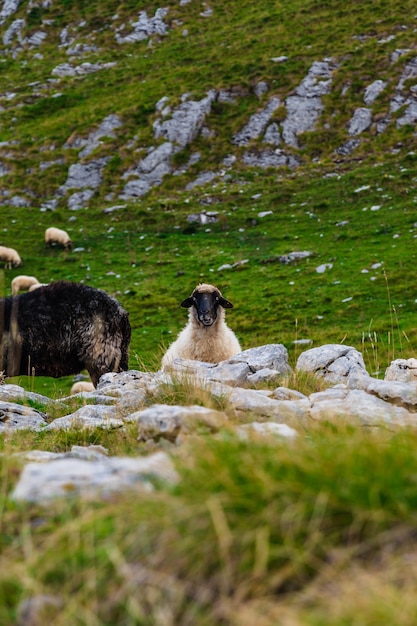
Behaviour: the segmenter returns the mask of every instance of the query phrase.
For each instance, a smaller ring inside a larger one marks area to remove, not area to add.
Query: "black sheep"
[[[24,294],[0,299],[0,368],[6,376],[27,375],[58,377],[74,374],[86,369],[90,376],[95,387],[101,375],[107,372],[120,372],[128,369],[128,354],[131,332],[128,314],[117,301],[101,290],[81,284],[67,281],[57,281]]]

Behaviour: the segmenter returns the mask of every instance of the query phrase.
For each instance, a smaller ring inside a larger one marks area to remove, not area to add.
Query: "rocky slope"
[[[200,432],[224,433],[231,430],[239,437],[295,437],[306,429],[311,421],[336,420],[366,426],[395,428],[415,425],[417,406],[416,379],[417,359],[395,360],[387,370],[384,381],[373,378],[366,371],[361,353],[351,347],[343,345],[329,345],[310,349],[300,354],[296,370],[323,377],[330,387],[307,396],[281,384],[291,372],[286,349],[281,344],[272,344],[245,351],[227,361],[216,364],[179,360],[175,364],[175,379],[193,380],[196,385],[209,390],[212,395],[226,400],[229,407],[227,412],[198,405],[178,406],[154,403],[160,386],[168,387],[174,383],[171,376],[162,372],[142,372],[133,370],[119,374],[110,373],[101,377],[97,390],[80,394],[86,404],[71,414],[52,420],[48,418],[48,406],[58,403],[64,410],[70,399],[50,400],[13,385],[0,385],[0,431],[6,433],[19,429],[50,430],[87,429],[118,429],[134,423],[138,428],[138,441],[158,448],[147,458],[136,457],[130,458],[108,457],[102,446],[75,446],[67,453],[33,451],[19,454],[26,464],[12,497],[17,500],[44,502],[51,498],[79,494],[88,497],[102,497],[133,486],[152,490],[152,479],[177,480],[170,458],[160,447],[160,441],[178,446],[190,435],[198,436]],[[26,405],[40,400],[46,408],[43,413]],[[275,384],[276,389],[267,389]]]
[[[2,183],[0,202],[17,207],[40,206],[45,210],[60,207],[77,210],[99,200],[110,210],[121,203],[136,202],[167,179],[184,190],[215,180],[228,180],[244,168],[292,170],[309,163],[322,162],[333,168],[336,162],[366,157],[379,144],[385,151],[408,150],[417,118],[417,97],[414,84],[417,76],[417,56],[409,41],[415,24],[395,24],[373,33],[351,32],[352,53],[308,60],[307,74],[284,69],[295,60],[285,55],[270,57],[262,78],[249,85],[233,83],[214,88],[212,84],[189,86],[190,90],[165,93],[160,83],[154,102],[147,100],[148,112],[141,116],[140,126],[131,124],[132,104],[117,99],[117,90],[108,106],[95,107],[102,85],[114,84],[119,72],[125,82],[134,79],[125,68],[132,55],[148,63],[149,50],[170,49],[176,37],[193,38],[188,29],[192,22],[191,5],[203,24],[222,22],[217,6],[183,0],[160,7],[151,6],[141,10],[122,4],[122,14],[103,11],[102,16],[76,21],[67,7],[62,16],[56,1],[30,2],[3,0],[0,13],[1,61],[9,70],[0,82],[0,104],[4,119],[0,172]],[[87,114],[89,123],[74,124],[74,116],[66,114],[86,96],[88,100],[79,115]],[[48,134],[45,118],[49,115],[62,126],[57,138]],[[234,130],[222,129],[221,117],[234,115],[240,126]],[[294,74],[287,86],[281,86],[275,77],[279,71]],[[371,47],[377,47],[381,62],[378,68],[372,67]],[[224,136],[213,163],[210,146],[216,146],[223,131]],[[32,123],[42,118],[42,136]],[[84,95],[90,91],[94,80],[95,98]],[[300,56],[308,54],[308,49],[299,51]]]

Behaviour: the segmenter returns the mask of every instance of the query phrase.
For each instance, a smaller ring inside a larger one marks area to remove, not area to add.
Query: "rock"
[[[13,430],[40,430],[46,427],[47,423],[45,414],[28,406],[21,405],[10,402],[0,401],[0,432],[5,432]]]
[[[100,377],[97,387],[97,393],[118,398],[129,392],[137,392],[141,394],[148,389],[156,376],[156,374],[148,372],[142,372],[138,370],[129,370],[129,371],[117,373],[111,372],[105,374]]]
[[[180,432],[185,433],[195,432],[200,427],[209,428],[212,432],[217,430],[228,421],[227,415],[223,412],[196,405],[194,406],[179,406],[173,405],[155,404],[148,408],[132,414],[126,420],[130,422],[137,422],[139,430],[138,438],[140,442],[149,439],[157,439],[164,438],[174,442]]]
[[[186,185],[186,190],[189,191],[195,188],[196,187],[204,185],[214,180],[218,175],[217,173],[213,172],[204,172],[198,176],[195,180],[191,182]]]
[[[386,369],[385,374],[385,380],[387,381],[410,382],[417,381],[417,359],[413,358],[406,359],[397,359],[391,362],[390,366]]]
[[[89,134],[89,135],[85,143],[85,146],[79,155],[80,158],[84,158],[89,155],[92,151],[100,145],[100,139],[107,137],[115,137],[114,131],[118,129],[123,125],[118,115],[114,114],[109,114],[100,124],[97,130]]]
[[[115,62],[103,63],[93,63],[85,62],[78,66],[74,66],[69,63],[63,63],[55,67],[52,71],[52,75],[60,78],[81,76],[94,73],[100,71],[104,69],[108,69],[113,67],[117,64]]]
[[[85,164],[74,164],[69,168],[67,180],[61,188],[62,193],[70,189],[83,189],[85,188],[94,189],[100,186],[102,179],[102,170],[108,161],[109,157],[103,157],[89,162]]]
[[[144,40],[155,34],[160,35],[165,35],[167,32],[167,26],[163,21],[168,12],[168,8],[161,8],[156,10],[154,17],[148,18],[146,11],[140,11],[138,21],[131,24],[133,30],[130,34],[123,36],[116,32],[115,37],[118,44],[132,43]]]
[[[277,437],[289,439],[293,439],[299,435],[296,430],[284,424],[280,424],[273,422],[253,422],[251,423],[242,425],[236,428],[236,432],[240,439],[247,440],[258,437],[262,437],[266,438]]]
[[[0,384],[0,400],[8,402],[19,402],[24,403],[35,402],[47,406],[55,403],[55,401],[43,395],[33,392],[27,391],[21,386],[13,384]]]
[[[273,97],[261,111],[254,114],[250,117],[249,121],[244,128],[233,137],[233,144],[240,146],[244,146],[249,144],[249,142],[260,137],[264,133],[275,110],[279,107],[281,103],[279,98]]]
[[[205,98],[199,101],[185,101],[174,110],[170,119],[159,120],[155,121],[153,126],[154,130],[155,138],[162,138],[181,147],[185,147],[196,138],[203,125],[206,115],[210,113],[211,106],[217,95],[216,90],[210,90]]]
[[[211,391],[213,395],[225,398],[232,406],[237,416],[242,419],[249,414],[253,414],[278,423],[295,420],[299,421],[303,421],[307,418],[310,405],[309,399],[295,401],[289,400],[275,400],[272,396],[271,392],[241,388],[231,388],[220,383],[211,385]]]
[[[372,122],[372,112],[369,108],[361,107],[355,110],[352,118],[349,123],[348,128],[349,135],[357,135],[361,133],[370,127]]]
[[[292,155],[288,155],[281,150],[277,149],[273,150],[269,149],[257,152],[253,151],[244,152],[243,159],[243,164],[264,169],[270,168],[274,168],[282,166],[287,166],[291,168],[295,168],[299,166],[300,160],[296,157]]]
[[[22,32],[24,25],[24,20],[18,19],[14,21],[4,33],[2,39],[4,46],[8,47],[12,44],[14,39],[17,39],[18,43],[23,44]]]
[[[151,187],[161,184],[163,177],[172,172],[171,158],[179,150],[170,142],[165,142],[156,148],[150,150],[145,158],[140,161],[136,168],[126,173],[123,177],[125,178],[134,176],[138,177],[138,180],[130,180],[124,187],[123,193],[120,197],[123,199],[128,199],[145,195]]]
[[[20,0],[4,0],[3,2],[3,6],[0,12],[0,24],[2,24],[12,15],[16,12],[19,6],[20,2]]]
[[[364,102],[366,105],[370,105],[374,103],[374,102],[380,94],[385,88],[388,82],[378,79],[373,82],[365,89],[364,96]]]
[[[191,379],[198,384],[203,385],[212,382],[221,382],[227,385],[236,386],[245,386],[252,371],[247,363],[232,363],[228,360],[217,363],[208,363],[195,360],[179,359],[175,359],[172,364],[172,370],[175,376],[181,379]]]
[[[346,382],[347,378],[354,372],[362,373],[366,376],[367,374],[362,355],[355,348],[348,346],[336,344],[330,344],[316,348],[312,348],[300,354],[296,364],[296,369],[302,371],[308,372],[318,376],[324,377],[328,381],[333,383]]]
[[[335,149],[336,153],[342,156],[346,156],[350,154],[354,151],[353,150],[357,148],[360,144],[361,143],[359,139],[351,139],[347,141],[343,144],[343,145]]]
[[[78,429],[93,428],[102,428],[109,429],[122,427],[124,423],[122,419],[118,416],[113,406],[101,405],[87,405],[82,407],[73,413],[63,417],[56,419],[47,426],[45,430],[55,430],[59,429],[68,430],[72,428]]]
[[[242,363],[246,363],[252,372],[257,372],[266,368],[276,371],[282,376],[286,376],[292,373],[292,370],[288,363],[288,350],[281,344],[269,344],[249,349],[242,352],[228,360],[229,364]]]
[[[277,123],[274,122],[268,125],[263,138],[263,142],[276,146],[278,146],[281,142],[281,135],[279,129],[279,127]]]
[[[366,389],[367,393],[378,396],[378,397],[386,402],[397,406],[401,406],[412,412],[417,412],[417,389],[415,383],[411,383],[394,381],[390,381],[371,379]]]
[[[286,98],[287,116],[282,125],[282,135],[285,142],[289,145],[295,147],[299,147],[297,136],[304,132],[313,130],[318,119],[323,109],[321,97],[329,93],[332,80],[331,67],[328,61],[313,63],[306,77],[295,90],[295,95]]]
[[[131,458],[123,457],[105,457],[91,461],[73,458],[63,458],[44,463],[28,463],[23,469],[18,482],[11,495],[12,500],[46,504],[52,499],[73,496],[81,496],[88,499],[100,497],[104,498],[117,494],[126,489],[133,489],[143,491],[149,491],[153,489],[152,480],[156,479],[175,483],[178,478],[172,463],[168,456],[161,451],[148,457],[135,457]]]
[[[384,401],[380,398],[361,390],[346,390],[346,393],[341,392],[340,397],[332,394],[327,395],[322,393],[320,397],[316,394],[310,397],[312,402],[311,408],[309,412],[311,418],[319,420],[336,419],[343,420],[344,423],[349,422],[359,422],[359,424],[368,426],[371,425],[375,426],[383,424],[396,425],[417,425],[417,420],[416,416],[408,412],[405,408],[393,405]]]

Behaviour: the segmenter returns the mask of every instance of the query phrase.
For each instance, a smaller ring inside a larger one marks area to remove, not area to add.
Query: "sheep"
[[[37,282],[39,283],[33,284],[28,288],[29,293],[30,292],[34,291],[34,290],[47,285],[49,283],[41,283]]]
[[[70,393],[73,395],[83,392],[90,392],[94,390],[95,388],[92,382],[84,381],[77,381],[72,385]]]
[[[119,372],[128,370],[128,352],[131,334],[131,329],[128,314],[117,301],[101,290],[82,284],[65,281],[56,281],[34,291],[0,299],[0,371],[4,370],[6,376],[27,375],[58,377],[77,374],[86,368],[95,387],[101,375],[107,372]]]
[[[0,261],[5,261],[5,269],[10,269],[13,267],[19,267],[22,263],[21,259],[18,253],[15,249],[4,246],[0,246]]]
[[[11,283],[12,295],[18,295],[19,291],[28,290],[33,286],[39,286],[40,284],[37,278],[34,277],[34,276],[21,275],[14,277]]]
[[[54,227],[48,227],[45,232],[45,244],[50,246],[54,243],[57,243],[61,245],[67,250],[72,250],[73,244],[67,232],[61,229]]]
[[[189,309],[189,319],[187,324],[182,330],[175,341],[167,350],[162,359],[162,369],[169,367],[174,359],[178,358],[196,360],[213,363],[228,359],[242,351],[239,342],[233,331],[228,327],[225,321],[225,309],[233,308],[231,302],[225,299],[217,288],[211,284],[201,283],[196,286],[191,295],[182,302],[181,306]]]

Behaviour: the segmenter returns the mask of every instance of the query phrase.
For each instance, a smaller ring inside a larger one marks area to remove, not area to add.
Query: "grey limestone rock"
[[[366,370],[362,354],[352,347],[341,344],[329,344],[316,348],[312,348],[302,353],[298,358],[296,365],[296,369],[302,371],[309,372],[316,375],[324,377],[327,381],[335,383],[346,381],[351,373],[357,371],[366,375]]]
[[[410,358],[408,359],[397,359],[391,362],[385,372],[385,381],[411,382],[417,382],[417,358]]]
[[[47,426],[46,415],[42,412],[25,405],[21,405],[11,402],[0,401],[0,432],[5,432],[15,430],[23,430],[27,429],[37,431]]]
[[[212,431],[216,431],[228,421],[226,414],[222,412],[197,405],[189,406],[184,406],[156,404],[130,415],[126,420],[138,423],[138,440],[143,441],[150,439],[158,439],[163,438],[173,442],[176,440],[180,432],[185,433],[196,431],[199,426],[204,426]]]
[[[372,425],[375,426],[383,424],[404,426],[407,425],[417,425],[417,417],[401,406],[396,406],[381,399],[362,390],[353,389],[339,395],[328,394],[327,399],[323,393],[319,398],[315,394],[311,397],[312,405],[309,412],[310,417],[317,420],[334,419],[340,419],[346,422],[354,422],[368,426]]]
[[[132,31],[126,35],[121,35],[120,32],[116,32],[115,37],[118,44],[122,44],[138,42],[147,39],[153,35],[165,35],[167,32],[167,26],[164,21],[164,19],[168,12],[168,8],[160,8],[156,10],[154,17],[148,17],[146,11],[141,11],[139,14],[139,19],[131,24]]]
[[[279,107],[281,103],[279,97],[273,97],[261,111],[253,114],[244,128],[233,137],[233,144],[241,146],[246,146],[251,141],[260,137],[265,131],[275,110]]]
[[[349,135],[354,136],[360,134],[371,126],[372,122],[372,112],[369,108],[361,107],[355,110],[352,118],[349,123],[348,128]]]
[[[122,418],[118,416],[113,405],[85,405],[69,415],[53,420],[46,428],[46,430],[68,430],[72,428],[84,429],[93,428],[102,428],[109,429],[122,427],[124,423]]]
[[[67,498],[71,496],[78,496],[88,499],[100,497],[106,498],[127,489],[133,489],[137,491],[149,491],[153,489],[152,481],[156,479],[172,482],[177,482],[178,478],[170,458],[162,451],[146,457],[103,457],[90,460],[67,457],[41,463],[31,462],[24,466],[19,480],[11,496],[13,500],[47,504],[52,498]]]
[[[278,437],[288,439],[293,439],[298,436],[298,432],[294,429],[285,424],[281,424],[273,422],[258,422],[256,421],[251,423],[242,425],[237,427],[236,431],[239,437],[244,440],[249,440],[254,437],[264,437],[269,439],[272,437]]]
[[[100,186],[102,179],[102,170],[108,161],[108,157],[103,157],[84,164],[79,163],[73,165],[69,168],[67,180],[61,189],[64,192],[70,189],[83,189],[87,188],[91,189],[95,189]]]
[[[210,112],[211,106],[217,95],[216,90],[210,90],[205,98],[199,101],[185,100],[173,111],[169,119],[156,120],[153,125],[155,138],[162,138],[183,148],[196,138],[204,123],[206,117]]]
[[[369,106],[374,103],[374,102],[380,94],[385,88],[388,82],[378,79],[370,84],[365,90],[364,95],[364,103]]]
[[[298,136],[300,133],[313,130],[320,115],[323,109],[322,97],[330,92],[332,80],[332,69],[331,64],[327,61],[313,63],[307,75],[296,89],[294,95],[289,96],[286,100],[287,116],[282,125],[283,132],[282,133],[284,141],[289,145],[295,147],[299,147]]]
[[[16,12],[19,6],[20,2],[20,0],[4,0],[2,8],[0,12],[0,24],[2,24],[5,20]]]

